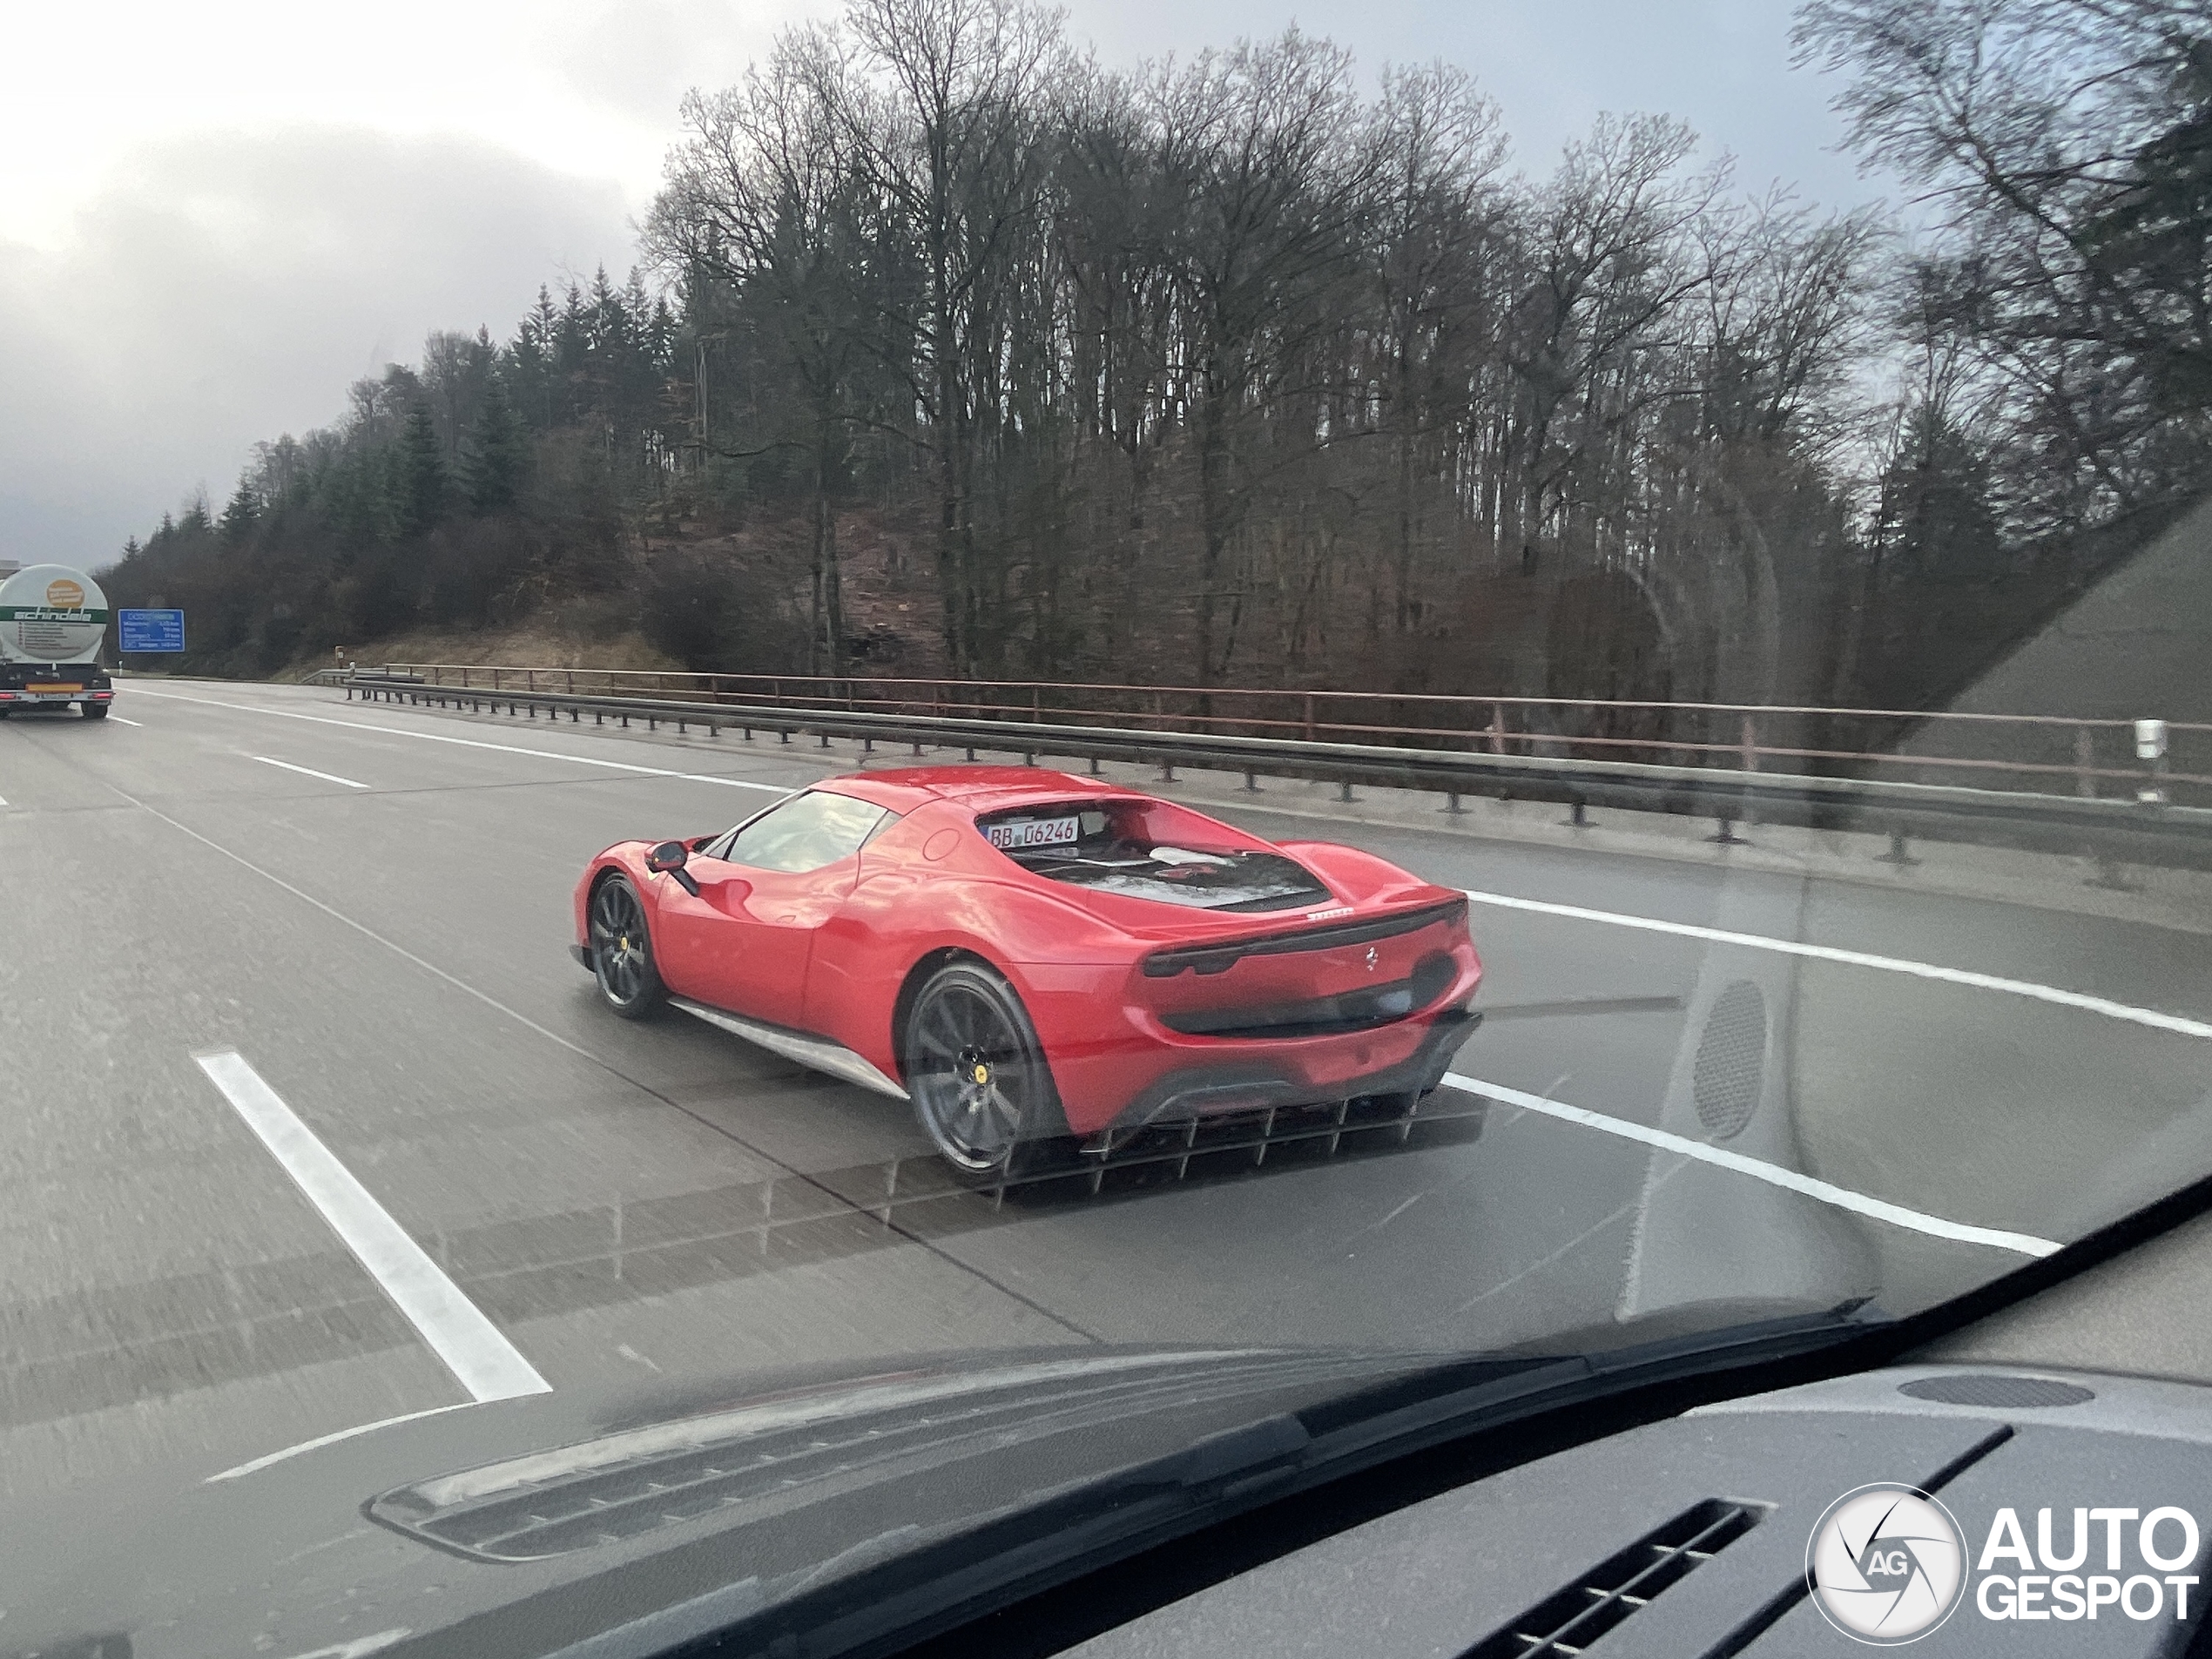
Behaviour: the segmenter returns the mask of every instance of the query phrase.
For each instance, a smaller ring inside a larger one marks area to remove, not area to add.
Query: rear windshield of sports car
[[[1027,806],[978,816],[977,828],[999,852],[1036,875],[1093,890],[1188,907],[1224,911],[1262,912],[1305,907],[1330,899],[1327,887],[1298,862],[1199,814],[1157,800],[1087,800]]]

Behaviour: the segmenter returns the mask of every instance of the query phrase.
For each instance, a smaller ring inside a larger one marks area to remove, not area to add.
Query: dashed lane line
[[[259,762],[322,780],[355,789],[368,789],[367,784],[266,756],[254,755],[250,758]]]
[[[610,770],[785,795],[799,792],[786,786],[623,762],[381,725],[219,700],[141,691],[140,695],[388,735],[547,759]]]
[[[196,1062],[395,1305],[475,1400],[486,1401],[551,1392],[550,1384],[293,1111],[244,1057],[233,1049],[194,1055]]]

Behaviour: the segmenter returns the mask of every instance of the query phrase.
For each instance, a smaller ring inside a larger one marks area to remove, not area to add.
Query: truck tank
[[[88,574],[66,566],[43,563],[24,567],[0,580],[0,715],[22,708],[76,704],[92,718],[104,718],[113,695],[111,680],[98,662],[111,615],[105,592]]]

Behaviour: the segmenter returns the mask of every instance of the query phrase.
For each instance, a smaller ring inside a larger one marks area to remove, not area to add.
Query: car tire
[[[967,1187],[986,1190],[1049,1174],[1071,1161],[1073,1143],[1040,1039],[1016,993],[1003,977],[979,962],[950,962],[933,974],[913,998],[900,1036],[907,1085],[922,1129],[957,1181]]]
[[[105,719],[110,711],[110,705],[104,703],[98,704],[87,704],[80,705],[84,718],[90,719]]]
[[[657,970],[643,901],[628,879],[617,874],[604,880],[592,891],[587,914],[594,977],[604,1002],[619,1017],[639,1020],[654,1013],[665,999],[666,990]]]

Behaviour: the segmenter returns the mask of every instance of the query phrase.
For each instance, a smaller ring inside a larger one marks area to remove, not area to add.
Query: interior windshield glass
[[[1734,1333],[1951,1321],[2212,1197],[2212,0],[397,0],[397,4],[0,3],[0,1655],[511,1653],[659,1613],[596,1591],[597,1561],[719,1562],[701,1607],[772,1594],[743,1524],[821,1608],[857,1573],[921,1559],[943,1594],[972,1583],[963,1540],[1026,1527],[987,1479],[1069,1480],[1073,1392],[1186,1467],[1116,1511],[1278,1491],[1229,1467],[1256,1442],[1316,1501],[1279,1399],[1251,1443],[1202,1363],[1352,1395],[1369,1364],[1486,1366],[1667,1342],[1716,1394]],[[2183,1296],[2154,1316],[2059,1321],[2085,1368],[2154,1326],[2169,1347],[2128,1366],[2212,1392],[2208,1314]],[[2107,1602],[2053,1636],[2202,1639]],[[2003,1501],[2055,1520],[2138,1497],[2085,1481]],[[578,1622],[496,1617],[557,1580]],[[827,1657],[808,1632],[722,1645]],[[1683,1501],[1782,1503],[1727,1481]]]

